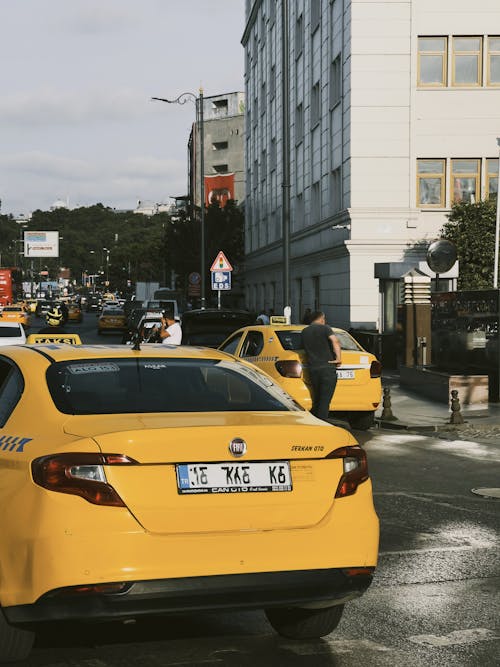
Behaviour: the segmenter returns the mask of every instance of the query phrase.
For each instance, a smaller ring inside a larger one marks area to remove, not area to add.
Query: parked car
[[[125,347],[53,345],[43,347],[17,346],[7,347],[0,357],[0,396],[8,394],[0,425],[0,465],[1,543],[0,576],[0,663],[27,658],[39,624],[117,620],[179,612],[263,608],[276,632],[294,639],[312,639],[329,634],[339,623],[345,603],[360,596],[369,587],[377,561],[379,529],[365,453],[348,431],[326,424],[303,410],[260,370],[219,351],[189,347],[145,346],[139,351]]]
[[[23,325],[17,322],[5,322],[0,319],[0,346],[14,345],[26,343],[26,335]]]
[[[183,344],[200,346],[217,347],[232,333],[236,330],[252,323],[255,321],[255,314],[243,310],[208,309],[185,311],[182,318]]]
[[[264,326],[254,325],[240,329],[226,340],[219,349],[252,363],[267,373],[306,409],[310,409],[312,403],[307,374],[307,361],[302,347],[301,334],[304,325],[271,325]],[[329,409],[339,416],[346,417],[354,428],[367,429],[373,425],[375,411],[381,401],[381,376],[382,366],[375,356],[365,351],[357,341],[344,330],[333,328],[342,348],[342,364],[337,370],[338,383]]]

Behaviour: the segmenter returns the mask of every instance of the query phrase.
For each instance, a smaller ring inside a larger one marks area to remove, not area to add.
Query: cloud
[[[74,33],[86,36],[115,32],[119,32],[125,29],[136,28],[142,21],[141,14],[130,7],[125,7],[123,1],[121,0],[120,5],[114,4],[109,0],[105,3],[101,2],[90,2],[87,0],[85,6],[76,7],[72,6],[70,12],[58,19],[58,25]]]
[[[0,168],[6,170],[11,173],[14,172],[39,176],[48,177],[62,178],[66,180],[77,180],[88,176],[91,171],[90,165],[82,160],[55,155],[36,151],[13,154],[0,155]]]
[[[130,119],[142,115],[149,100],[143,91],[128,88],[116,89],[90,89],[86,91],[63,91],[55,89],[45,88],[39,90],[18,92],[0,97],[0,121],[2,125],[35,127],[39,126],[74,125],[82,125],[91,122],[105,122]]]

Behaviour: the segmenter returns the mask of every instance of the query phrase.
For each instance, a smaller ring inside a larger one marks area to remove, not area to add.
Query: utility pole
[[[281,55],[281,62],[282,70],[281,74],[282,86],[282,251],[283,271],[282,275],[283,285],[283,306],[284,310],[290,307],[290,186],[290,148],[289,79],[289,13],[288,0],[282,0],[281,31],[282,42]]]

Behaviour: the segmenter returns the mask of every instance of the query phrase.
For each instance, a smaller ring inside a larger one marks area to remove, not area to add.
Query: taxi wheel
[[[267,618],[271,625],[278,634],[286,638],[299,640],[306,639],[316,639],[330,634],[338,625],[342,616],[344,605],[340,605],[323,609],[272,608],[265,610]]]
[[[35,633],[17,628],[8,624],[0,608],[0,663],[18,661],[23,660],[28,657],[33,645],[35,637]]]

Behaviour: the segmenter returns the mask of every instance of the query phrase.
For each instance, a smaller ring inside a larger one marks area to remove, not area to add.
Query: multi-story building
[[[289,83],[291,198],[291,289],[294,320],[307,308],[322,307],[334,324],[387,331],[394,329],[400,276],[415,266],[432,275],[425,262],[427,244],[438,236],[453,200],[474,200],[497,193],[498,183],[498,156],[496,138],[500,133],[500,3],[496,0],[482,0],[472,6],[468,0],[247,0],[247,22],[242,41],[246,54],[246,279],[249,307],[282,307],[281,149],[282,76],[281,6],[286,1],[289,8]]]
[[[203,103],[205,198],[206,206],[216,198],[223,206],[229,198],[242,203],[245,197],[244,164],[244,124],[245,94],[240,91],[221,95],[205,97]],[[193,125],[188,143],[189,169],[188,173],[190,201],[200,207],[200,139],[198,125]]]

